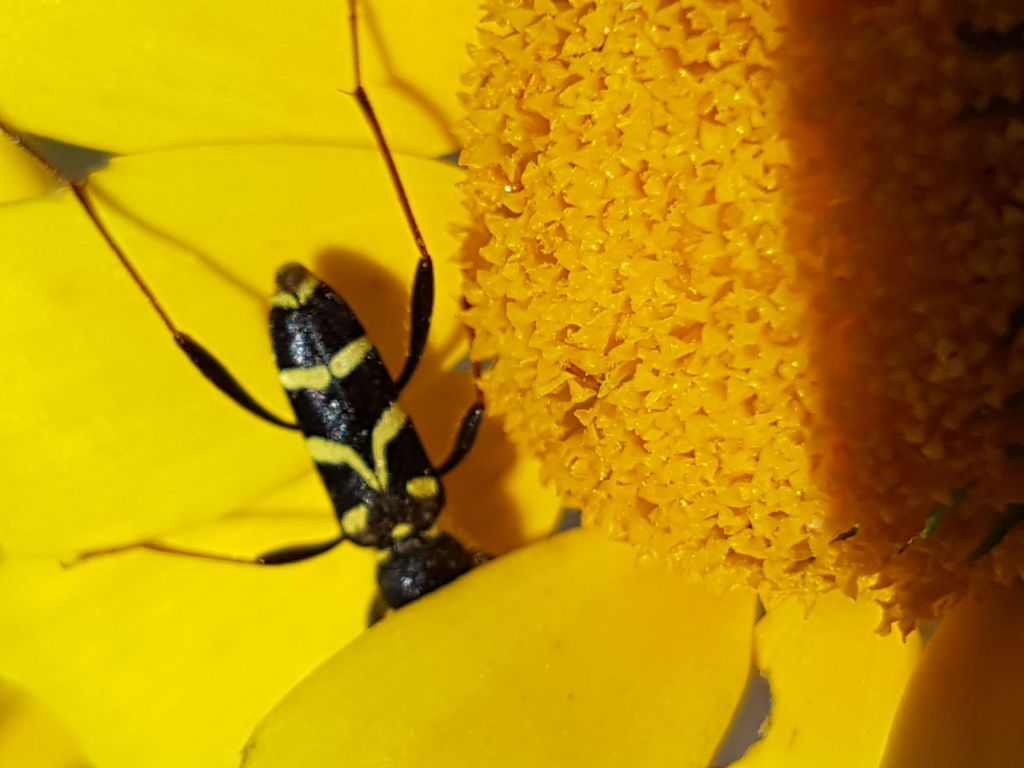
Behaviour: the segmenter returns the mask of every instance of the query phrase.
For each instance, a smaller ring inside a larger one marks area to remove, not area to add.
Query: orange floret
[[[584,510],[586,521],[717,585],[751,584],[765,595],[832,589],[871,590],[905,629],[941,613],[944,604],[977,582],[1018,580],[1024,572],[1024,483],[1014,425],[1024,414],[1012,397],[1024,387],[1024,232],[1024,13],[1016,2],[945,3],[934,0],[859,3],[730,1],[702,2],[493,3],[477,52],[464,137],[470,207],[486,236],[484,246],[466,256],[468,321],[476,333],[474,356],[496,360],[483,382],[493,410],[505,415],[509,432],[539,453],[557,486]]]

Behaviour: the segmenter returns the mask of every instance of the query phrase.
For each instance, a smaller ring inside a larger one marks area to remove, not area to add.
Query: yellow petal
[[[969,599],[954,607],[924,651],[920,664],[900,705],[882,766],[886,768],[941,768],[973,765],[994,768],[1024,765],[1024,731],[1021,721],[1024,710],[1024,656],[1021,652],[1021,639],[1024,635],[1024,590],[1019,586],[1008,589],[994,589],[979,598]]]
[[[756,657],[771,686],[772,708],[766,736],[735,764],[737,768],[763,768],[779,766],[818,766],[861,768],[878,765],[897,704],[918,655],[919,644],[915,638],[905,642],[895,635],[883,637],[875,633],[883,613],[875,604],[855,603],[836,592],[821,596],[808,612],[800,601],[790,600],[774,605],[756,628]]]
[[[55,188],[56,183],[51,175],[23,151],[11,142],[0,137],[0,204],[8,203],[38,196]]]
[[[386,134],[400,149],[423,156],[437,156],[460,146],[451,129],[465,115],[460,96],[463,90],[462,77],[471,68],[468,46],[476,41],[476,31],[481,15],[479,4],[462,0],[442,0],[426,3],[411,3],[406,0],[373,0],[361,4],[369,10],[364,16],[364,76]]]
[[[478,569],[448,587],[387,618],[325,664],[297,688],[263,721],[247,750],[246,768],[317,766],[543,766],[706,765],[729,722],[744,685],[749,661],[753,599],[740,593],[719,599],[662,571],[639,567],[627,548],[581,530],[533,545]]]
[[[75,734],[90,765],[118,768],[230,767],[237,765],[239,752],[255,724],[280,697],[315,666],[364,627],[371,592],[373,559],[367,551],[345,546],[307,563],[271,568],[207,562],[140,551],[91,561],[67,570],[52,562],[17,559],[0,564],[0,669],[51,709]],[[289,520],[264,520],[261,537],[284,542],[297,540]]]
[[[373,143],[353,99],[338,90],[353,88],[346,5],[343,1],[290,4],[263,0],[242,5],[185,0],[176,3],[146,2],[37,3],[32,0],[12,0],[4,6],[4,22],[0,27],[0,90],[4,119],[22,130],[74,143],[122,153],[187,144],[264,140],[310,142]],[[466,68],[465,43],[473,34],[477,6],[450,0],[410,13],[408,4],[395,1],[370,4],[376,35],[365,35],[371,95],[379,98],[382,123],[396,147],[436,156],[455,148],[448,129],[455,116],[458,75]],[[380,45],[387,46],[392,71],[382,71]]]
[[[0,516],[0,540],[5,551],[66,552],[147,535],[217,516],[308,466],[300,439],[268,428],[230,404],[189,366],[134,286],[66,191],[60,195],[0,209],[0,237],[8,254],[6,278],[0,282],[0,323],[5,329],[5,355],[9,368],[0,385],[0,442],[8,448],[0,472],[5,501]]]
[[[5,495],[1,534],[7,551],[71,551],[160,534],[239,508],[309,471],[310,461],[301,438],[264,424],[227,401],[189,366],[125,272],[67,195],[0,210],[0,234],[10,254],[13,276],[0,285],[0,311],[9,334],[6,353],[18,374],[3,378],[0,432],[4,444],[19,447],[0,468]],[[268,350],[266,302],[276,268],[285,261],[304,260],[348,297],[394,372],[401,364],[407,342],[408,295],[417,254],[378,154],[370,150],[250,146],[171,152],[121,159],[95,177],[101,208],[123,246],[177,323],[211,349],[261,401],[281,414],[288,412]],[[403,160],[401,165],[426,236],[437,257],[437,307],[428,350],[409,395],[440,380],[450,352],[465,342],[455,316],[460,293],[459,270],[446,256],[457,248],[458,169],[439,163]],[[429,453],[439,459],[448,452],[459,419],[472,398],[438,396],[426,403],[431,415],[422,431]],[[133,223],[113,208],[114,203],[138,218]]]
[[[54,718],[52,714],[21,689],[0,678],[0,765],[22,768],[80,768],[84,763],[80,752],[66,728]]]

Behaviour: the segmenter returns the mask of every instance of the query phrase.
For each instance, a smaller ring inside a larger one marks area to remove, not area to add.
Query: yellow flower
[[[947,3],[916,0],[838,5],[758,0],[666,4],[642,1],[517,8],[491,3],[492,24],[477,55],[463,157],[474,216],[489,238],[470,262],[469,323],[476,333],[476,355],[497,357],[484,388],[513,435],[540,452],[548,475],[591,522],[696,578],[757,588],[762,597],[839,589],[873,596],[905,633],[973,589],[1019,583],[1024,570],[1024,517],[1018,403],[1024,388],[1024,215],[1022,211],[1024,47],[1018,2]]]
[[[304,674],[359,631],[371,585],[369,554],[347,546],[304,565],[264,571],[134,552],[62,571],[56,559],[87,548],[160,535],[197,547],[244,552],[321,536],[331,519],[300,514],[325,505],[300,444],[236,411],[186,365],[141,297],[65,192],[36,198],[50,183],[7,146],[0,155],[4,184],[0,239],[21,257],[1,299],[16,375],[5,378],[2,440],[14,449],[4,467],[0,585],[0,675],[15,679],[70,726],[89,761],[99,766],[234,765],[257,719]],[[499,559],[364,633],[282,701],[248,742],[247,765],[547,765],[708,765],[742,696],[753,647],[773,694],[771,725],[741,765],[873,765],[881,760],[901,691],[917,657],[916,644],[874,634],[879,607],[827,594],[810,607],[777,595],[755,630],[753,592],[741,588],[724,595],[691,585],[592,532],[579,531]],[[406,288],[415,256],[374,152],[313,144],[366,143],[366,130],[337,88],[348,85],[341,4],[247,6],[244,17],[196,2],[127,8],[46,6],[26,2],[7,11],[0,73],[0,116],[22,130],[130,154],[92,177],[104,214],[176,320],[214,349],[262,400],[284,412],[261,336],[266,288],[277,263],[304,255],[355,302],[363,286],[396,284],[392,300],[356,305],[393,369],[401,357]],[[737,470],[744,424],[692,418],[701,440],[663,415],[674,397],[649,379],[642,398],[627,385],[673,372],[616,369],[615,378],[598,377],[621,309],[599,304],[616,295],[601,262],[589,205],[625,204],[637,236],[668,252],[687,216],[699,230],[750,212],[681,204],[653,171],[596,195],[570,159],[561,170],[566,196],[550,234],[568,243],[569,270],[543,263],[524,270],[522,251],[489,244],[467,290],[482,354],[497,358],[487,385],[515,434],[543,450],[549,473],[579,499],[586,483],[608,484],[608,468],[650,464],[607,496],[586,497],[587,513],[638,537],[637,507],[658,527],[673,489],[655,483],[661,461],[686,472],[680,448],[706,452],[709,491],[737,492],[735,527],[757,507],[721,477]],[[954,760],[993,729],[996,758],[1006,755],[1015,732],[983,717],[995,707],[1015,716],[1024,706],[1010,690],[1022,671],[1006,666],[1019,625],[1015,597],[999,596],[993,613],[1007,616],[983,654],[968,629],[988,628],[973,603],[941,629],[910,688],[888,758],[903,766],[939,745]],[[493,549],[505,549],[543,530],[551,505],[520,463],[512,479],[495,478],[504,449],[492,442],[465,468],[449,524]],[[452,104],[447,70],[422,65],[461,50],[463,3],[424,23],[407,4],[373,4],[378,29],[402,67],[390,83],[417,105],[432,85]],[[438,310],[432,368],[406,402],[433,456],[443,453],[470,382],[442,372],[459,358],[456,269],[449,264],[438,278],[451,308]],[[533,24],[562,7],[543,3],[508,16],[531,44],[487,26],[483,39],[525,82],[543,83],[575,55],[572,23]],[[435,253],[453,250],[454,169],[407,159],[401,168]],[[654,4],[662,15],[630,49],[643,54],[683,11],[722,32],[722,45],[667,56],[703,55],[693,75],[709,72],[745,44],[728,4]],[[787,574],[785,557],[757,574],[755,536],[735,558],[706,538],[708,563],[728,562],[742,585],[827,586],[842,557]],[[621,280],[634,284],[637,328],[653,303],[675,302],[676,261],[633,261],[623,251]],[[384,107],[381,120],[400,146],[433,156],[446,146],[440,123]],[[473,118],[484,144],[469,145],[466,159],[495,158],[505,142],[531,141],[543,118],[488,124],[479,109]],[[796,523],[762,520],[789,553],[830,545],[795,507]],[[577,426],[595,386],[605,409],[592,417],[590,437],[636,431],[660,450],[641,455],[634,439],[581,447]],[[520,170],[511,154],[495,180],[493,226],[533,203],[507,180]],[[931,686],[951,666],[975,671],[994,661],[990,687],[952,692]],[[665,224],[648,236],[643,206],[628,207],[638,184],[645,199],[664,203]],[[693,340],[658,327],[640,360]],[[742,190],[743,179],[724,173],[704,177],[704,197]],[[783,438],[764,447],[775,482],[795,448]],[[918,731],[923,703],[940,709],[943,740]],[[658,120],[630,126],[636,152],[658,142]],[[790,502],[815,493],[812,477],[793,470]],[[645,99],[625,65],[610,90]],[[584,91],[587,70],[571,74],[557,93],[567,99]],[[707,390],[725,405],[750,399],[710,379]],[[584,28],[596,40],[607,30],[602,3]],[[715,272],[715,246],[734,256],[724,237],[706,243],[707,274]],[[950,726],[966,706],[978,719],[960,733]],[[745,109],[743,72],[736,72],[735,108]],[[598,354],[567,360],[565,342]],[[732,139],[709,131],[706,140],[725,151]],[[592,318],[572,302],[604,309]],[[737,454],[719,457],[723,438]],[[593,149],[615,160],[608,144]],[[538,55],[559,43],[559,56]]]

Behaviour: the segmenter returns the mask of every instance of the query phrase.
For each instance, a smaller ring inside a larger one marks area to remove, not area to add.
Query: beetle
[[[378,550],[377,580],[379,589],[371,620],[429,593],[490,558],[488,554],[467,548],[435,525],[446,499],[441,479],[467,455],[479,431],[485,409],[479,393],[463,419],[451,454],[437,467],[430,461],[415,429],[399,403],[400,394],[413,375],[425,349],[434,305],[434,267],[376,113],[362,83],[356,0],[349,0],[349,21],[355,80],[353,95],[374,136],[419,253],[412,290],[410,334],[405,363],[398,377],[392,378],[360,322],[345,300],[301,265],[289,262],[277,271],[269,321],[271,339],[279,374],[295,415],[295,423],[282,419],[261,405],[209,350],[176,326],[99,215],[85,181],[72,179],[29,145],[15,129],[0,122],[0,129],[70,187],[76,199],[193,365],[208,380],[241,407],[272,425],[301,431],[333,505],[341,530],[329,540],[285,546],[248,559],[173,547],[154,540],[82,552],[71,563],[135,547],[195,557],[263,565],[293,563],[320,555],[345,541]]]

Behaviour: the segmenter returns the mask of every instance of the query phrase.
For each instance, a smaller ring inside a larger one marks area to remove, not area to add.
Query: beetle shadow
[[[401,93],[417,105],[444,134],[454,147],[457,143],[449,127],[449,122],[442,110],[411,81],[399,74],[373,8],[361,8],[360,16],[365,24],[392,88]]]
[[[155,223],[144,215],[135,210],[100,184],[94,182],[89,185],[92,196],[105,207],[115,212],[143,232],[170,245],[194,258],[202,268],[228,285],[232,289],[248,297],[268,312],[270,307],[268,295],[260,291],[228,270],[220,261],[194,243]]]
[[[513,466],[517,455],[498,418],[486,416],[472,451],[444,480],[447,503],[441,522],[456,535],[495,555],[523,542],[525,535],[514,500],[506,490],[504,480]],[[402,369],[408,347],[413,270],[410,264],[408,283],[403,284],[373,259],[359,252],[329,247],[315,255],[312,261],[313,271],[343,297],[356,313],[394,378]],[[432,328],[427,347],[413,377],[401,398],[435,467],[451,452],[460,422],[475,398],[475,386],[471,375],[445,368],[445,364],[465,341],[462,328],[441,340]],[[481,511],[481,498],[486,499],[486,507]]]

